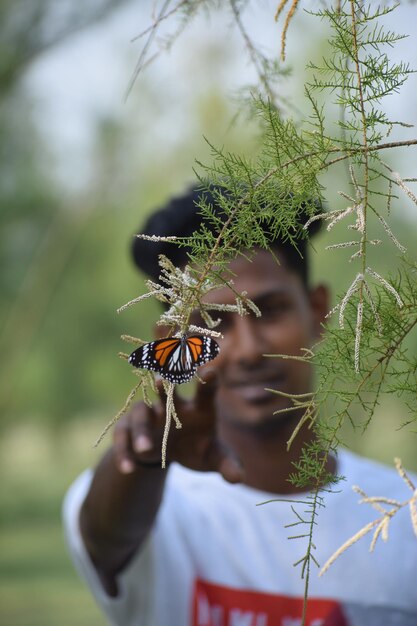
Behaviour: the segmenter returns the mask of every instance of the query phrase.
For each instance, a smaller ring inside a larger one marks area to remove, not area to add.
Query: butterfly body
[[[190,381],[195,375],[197,366],[201,365],[215,358],[219,352],[219,347],[216,341],[209,337],[201,335],[184,335],[179,338],[170,337],[153,341],[145,344],[137,349],[130,355],[128,360],[134,367],[151,370],[157,372],[164,378],[171,382],[178,384]]]

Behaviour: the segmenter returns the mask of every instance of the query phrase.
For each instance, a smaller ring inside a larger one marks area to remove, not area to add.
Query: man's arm
[[[165,418],[165,408],[162,385],[159,386],[162,401],[149,408],[142,403],[134,406],[131,412],[119,420],[115,429],[113,446],[105,455],[97,467],[91,486],[81,509],[80,526],[85,545],[107,593],[112,596],[117,596],[116,575],[124,568],[141,545],[153,526],[162,498],[167,471],[160,467],[161,447]],[[216,435],[216,418],[214,406],[215,386],[214,372],[206,372],[204,385],[199,385],[194,399],[185,401],[176,397],[175,406],[183,426],[180,431],[172,429],[169,436],[167,455],[168,461],[176,461],[189,468],[202,471],[219,471],[229,482],[239,482],[242,478],[242,471],[238,463],[220,443]]]
[[[104,456],[96,469],[90,489],[83,504],[80,515],[80,528],[86,548],[96,568],[106,592],[111,596],[117,596],[116,574],[123,569],[140,546],[152,527],[161,502],[166,475],[166,471],[158,465],[142,465],[136,463],[134,469],[128,473],[123,473],[118,466],[114,446]]]

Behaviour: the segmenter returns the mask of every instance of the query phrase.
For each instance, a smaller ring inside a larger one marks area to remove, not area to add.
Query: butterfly
[[[179,338],[168,337],[147,343],[137,349],[129,356],[128,360],[134,367],[151,370],[157,372],[164,378],[173,383],[180,384],[190,381],[196,373],[197,366],[201,365],[215,358],[219,353],[219,347],[216,341],[209,337],[201,335],[184,335]]]

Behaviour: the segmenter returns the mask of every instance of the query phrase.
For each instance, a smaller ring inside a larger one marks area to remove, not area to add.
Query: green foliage
[[[376,108],[382,98],[397,90],[411,72],[406,64],[390,64],[387,54],[381,50],[384,45],[391,46],[401,37],[374,24],[375,20],[390,13],[391,9],[379,9],[373,12],[352,1],[344,3],[337,10],[329,9],[315,13],[315,17],[327,19],[332,27],[331,54],[319,65],[309,66],[315,73],[305,92],[313,109],[307,124],[299,126],[291,119],[284,119],[274,104],[259,97],[254,98],[253,111],[257,114],[261,131],[260,149],[256,158],[250,159],[212,146],[212,162],[207,165],[198,162],[198,174],[202,188],[210,189],[224,216],[217,216],[202,194],[200,205],[201,213],[218,231],[214,234],[204,227],[185,243],[192,246],[191,262],[200,269],[198,284],[201,289],[205,280],[218,278],[218,271],[243,249],[255,247],[268,247],[270,239],[260,227],[267,222],[272,237],[278,236],[293,243],[301,228],[298,216],[302,207],[310,217],[308,223],[320,218],[329,221],[328,230],[346,218],[353,217],[357,220],[348,227],[357,233],[357,240],[335,244],[332,248],[356,248],[350,260],[359,262],[361,267],[339,305],[341,328],[345,308],[352,298],[357,301],[354,352],[355,373],[359,370],[364,308],[369,306],[379,331],[381,322],[369,284],[371,278],[380,282],[402,307],[402,301],[395,288],[367,264],[368,248],[382,242],[368,237],[368,227],[372,213],[395,245],[404,253],[404,248],[392,232],[382,213],[385,207],[388,213],[397,198],[392,191],[394,185],[402,188],[411,198],[412,194],[398,174],[379,158],[379,150],[396,147],[398,143],[379,143],[397,122],[390,121],[382,111]],[[342,197],[352,203],[349,207],[317,215],[317,203],[322,200],[323,191],[319,175],[341,160],[348,160],[350,164],[350,184],[355,193],[353,198],[345,191],[340,192]],[[321,107],[312,95],[314,91],[334,93],[334,103],[343,107],[343,119],[336,122],[335,130],[327,122],[325,106]],[[187,298],[183,305],[189,311],[197,305],[200,297]],[[189,312],[180,310],[184,319],[189,319]],[[416,141],[411,140],[401,143],[408,146]]]
[[[365,309],[362,328],[361,365],[359,373],[354,372],[354,348],[352,344],[356,323],[356,307],[352,304],[347,305],[345,329],[328,327],[326,337],[318,346],[310,360],[318,370],[319,378],[315,396],[313,400],[321,410],[321,418],[318,428],[322,438],[330,448],[335,449],[340,443],[340,428],[344,421],[349,421],[353,428],[366,429],[383,394],[403,395],[410,412],[410,421],[416,421],[416,403],[415,384],[416,358],[411,341],[415,340],[417,295],[413,279],[414,269],[408,265],[403,266],[397,276],[389,281],[401,294],[405,305],[399,310],[395,298],[382,287],[377,287],[375,299],[377,311],[383,323],[382,334],[375,333],[375,320],[372,310]]]
[[[329,22],[334,33],[329,42],[333,54],[323,60],[321,65],[310,63],[308,67],[313,71],[314,77],[308,88],[321,91],[328,90],[333,94],[334,102],[345,110],[347,118],[337,121],[339,127],[349,135],[349,144],[352,149],[361,147],[365,121],[367,141],[369,146],[380,142],[385,134],[384,127],[398,123],[388,119],[385,112],[378,106],[384,97],[398,91],[412,72],[407,63],[391,63],[388,54],[382,49],[385,45],[391,47],[405,37],[382,27],[375,21],[386,16],[395,10],[396,6],[373,8],[356,4],[343,3],[340,10],[325,9],[312,14]]]
[[[313,75],[305,90],[311,108],[310,117],[301,124],[283,117],[276,103],[260,94],[269,77],[264,76],[251,108],[257,115],[261,131],[260,150],[255,158],[247,158],[212,146],[212,163],[198,163],[197,173],[202,189],[210,189],[225,216],[221,219],[202,196],[200,206],[203,217],[217,229],[214,235],[204,227],[187,242],[192,245],[191,262],[197,269],[196,294],[180,303],[179,310],[182,319],[187,320],[201,299],[199,294],[207,280],[216,281],[228,262],[242,251],[257,247],[268,248],[271,239],[260,229],[260,224],[268,224],[271,234],[293,242],[303,226],[299,218],[301,206],[305,206],[309,217],[306,225],[320,218],[328,222],[327,230],[344,223],[353,234],[349,239],[328,247],[334,251],[353,248],[350,258],[353,275],[346,293],[341,294],[334,310],[339,312],[339,328],[329,328],[327,337],[300,359],[314,364],[318,373],[317,387],[313,394],[293,398],[294,407],[305,410],[299,425],[309,422],[315,427],[316,441],[304,449],[292,480],[296,486],[313,488],[310,513],[305,519],[296,514],[296,524],[307,524],[307,531],[297,536],[309,539],[305,555],[299,560],[306,583],[305,594],[307,599],[310,565],[314,562],[313,535],[322,487],[333,482],[326,469],[329,456],[341,442],[342,427],[346,421],[358,427],[358,406],[362,412],[359,422],[361,429],[369,426],[382,392],[403,396],[410,410],[410,420],[415,418],[417,390],[415,356],[411,356],[406,347],[417,324],[416,311],[417,293],[414,262],[402,263],[395,277],[385,278],[371,263],[369,250],[383,242],[370,237],[372,219],[378,224],[381,233],[404,254],[406,249],[394,234],[389,223],[391,213],[399,204],[398,192],[403,192],[417,205],[417,199],[402,177],[381,159],[381,151],[416,144],[416,139],[399,142],[384,142],[394,126],[406,124],[388,118],[381,105],[383,99],[399,90],[411,72],[407,63],[392,63],[387,51],[403,37],[381,26],[379,20],[389,15],[396,7],[374,9],[356,0],[349,0],[339,5],[312,13],[312,18],[326,20],[331,26],[330,51],[320,64],[309,64]],[[317,203],[327,195],[321,184],[321,176],[343,160],[348,163],[348,177],[339,193],[346,205],[317,215]],[[241,27],[240,10],[232,2],[237,26]],[[343,112],[335,123],[331,122],[335,105]],[[246,42],[256,64],[253,44]],[[184,331],[172,319],[172,329]]]
[[[191,261],[200,262],[215,245],[216,261],[229,260],[238,254],[240,250],[255,247],[267,248],[272,239],[278,236],[285,241],[295,242],[301,231],[300,214],[314,215],[317,211],[317,203],[322,199],[322,190],[317,177],[325,157],[318,147],[317,141],[322,145],[320,136],[310,133],[304,133],[298,130],[293,120],[283,120],[278,111],[271,103],[260,98],[253,103],[253,109],[258,117],[261,129],[260,148],[255,160],[212,147],[213,160],[208,166],[198,162],[198,174],[202,186],[211,190],[218,206],[223,210],[225,217],[216,217],[202,196],[200,207],[207,220],[218,227],[218,240],[205,229],[193,236],[191,243],[196,247]],[[265,235],[264,225],[267,224],[270,235]],[[307,161],[306,154],[312,155]]]

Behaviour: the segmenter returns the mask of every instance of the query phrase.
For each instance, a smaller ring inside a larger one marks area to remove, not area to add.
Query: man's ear
[[[329,311],[329,307],[330,299],[328,286],[321,284],[310,290],[309,299],[310,297],[310,304],[313,316],[313,330],[315,337],[319,338],[323,331],[322,324],[325,322],[326,316]]]

